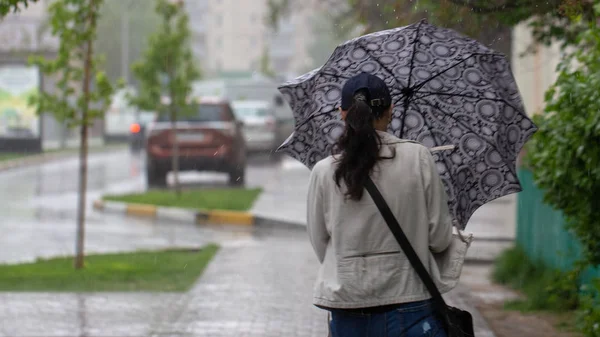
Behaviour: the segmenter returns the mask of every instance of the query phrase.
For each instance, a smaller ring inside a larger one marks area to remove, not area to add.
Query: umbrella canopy
[[[458,226],[463,229],[474,211],[485,203],[502,196],[521,191],[516,171],[516,161],[521,148],[537,129],[525,113],[521,98],[507,59],[504,55],[452,30],[436,27],[424,21],[411,25],[366,35],[349,41],[338,47],[324,66],[282,85],[279,89],[292,108],[295,120],[295,132],[278,148],[311,168],[320,160],[330,155],[333,146],[343,131],[344,124],[337,110],[340,104],[342,87],[347,79],[362,72],[366,72],[381,77],[390,88],[394,105],[393,118],[388,131],[398,137],[415,140],[431,148],[441,147],[439,151],[432,151],[449,198],[450,209]]]

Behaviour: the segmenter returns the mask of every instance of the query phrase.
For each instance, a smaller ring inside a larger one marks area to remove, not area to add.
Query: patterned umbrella
[[[340,104],[342,86],[347,79],[361,72],[371,73],[385,80],[391,91],[394,104],[393,118],[388,131],[398,137],[415,140],[431,148],[440,147],[440,151],[432,151],[448,193],[450,209],[458,226],[463,230],[474,211],[485,203],[502,196],[521,191],[516,171],[516,159],[522,147],[537,129],[525,113],[519,92],[506,57],[471,39],[451,30],[434,26],[423,21],[411,25],[366,35],[349,41],[339,46],[324,66],[282,85],[279,89],[293,110],[295,119],[295,132],[280,146],[279,151],[286,153],[311,168],[320,160],[330,155],[333,144],[343,131],[344,125],[337,110]]]

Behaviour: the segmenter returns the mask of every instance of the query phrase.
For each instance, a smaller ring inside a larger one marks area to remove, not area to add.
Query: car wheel
[[[235,168],[237,169],[232,169],[229,174],[229,185],[232,186],[243,186],[245,183],[245,168]]]
[[[147,185],[150,187],[163,187],[167,186],[167,172],[164,171],[157,168],[156,165],[149,161],[148,160],[146,172],[147,171],[146,179],[147,177]]]

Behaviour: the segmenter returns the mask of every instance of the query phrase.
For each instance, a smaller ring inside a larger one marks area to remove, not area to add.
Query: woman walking
[[[336,154],[319,161],[311,171],[308,199],[308,230],[311,242],[321,265],[315,285],[313,304],[331,312],[330,332],[333,337],[424,336],[446,337],[441,323],[434,314],[430,295],[390,231],[377,207],[364,188],[367,178],[371,178],[387,202],[413,247],[435,281],[441,276],[432,254],[446,251],[452,240],[452,221],[448,210],[446,193],[430,151],[424,146],[412,141],[399,139],[386,132],[392,117],[392,102],[390,92],[384,81],[376,76],[363,73],[349,79],[343,87],[340,113],[346,124],[344,132],[337,142]]]

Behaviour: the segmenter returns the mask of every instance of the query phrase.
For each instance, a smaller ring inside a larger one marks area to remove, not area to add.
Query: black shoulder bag
[[[408,239],[404,233],[395,217],[381,194],[372,180],[369,177],[365,185],[366,189],[374,201],[390,229],[394,235],[408,259],[431,295],[435,313],[443,324],[448,337],[474,337],[474,332],[472,316],[469,312],[453,307],[447,305],[427,270],[412,247]]]

